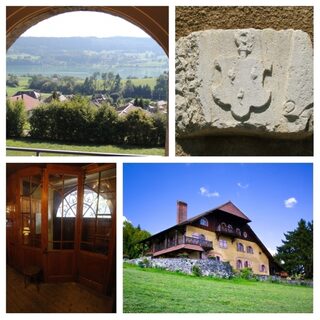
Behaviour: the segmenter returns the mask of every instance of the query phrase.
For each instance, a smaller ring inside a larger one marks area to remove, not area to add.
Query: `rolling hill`
[[[116,37],[105,38],[85,37],[55,38],[51,37],[20,37],[11,47],[7,53],[7,73],[11,73],[19,75],[26,74],[52,74],[69,75],[83,77],[90,75],[95,72],[108,72],[119,73],[122,78],[130,76],[140,78],[147,77],[156,77],[164,71],[168,69],[168,59],[160,46],[152,38]]]

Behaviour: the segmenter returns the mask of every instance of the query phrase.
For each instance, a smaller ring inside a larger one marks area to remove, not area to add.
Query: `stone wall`
[[[153,268],[157,268],[169,271],[177,272],[178,271],[187,274],[192,274],[192,267],[197,266],[199,267],[203,276],[212,276],[222,278],[228,278],[232,277],[232,268],[229,263],[220,262],[216,260],[210,259],[198,259],[176,258],[161,258],[153,259],[150,257],[143,257],[138,259],[126,260],[125,262],[132,264],[150,267]]]
[[[177,36],[176,57],[176,115],[177,155],[313,155],[313,7],[177,7],[176,12],[176,32]]]
[[[272,28],[276,30],[287,29],[295,29],[307,32],[313,41],[313,7],[309,6],[297,7],[298,6],[278,7],[261,7],[257,6],[235,7],[230,7],[226,6],[222,7],[211,7],[206,6],[202,7],[176,7],[176,41],[181,37],[189,35],[192,32],[209,29],[235,29],[252,28],[261,29]]]

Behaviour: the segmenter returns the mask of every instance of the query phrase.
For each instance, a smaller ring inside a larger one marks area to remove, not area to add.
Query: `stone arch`
[[[95,11],[114,15],[124,19],[134,24],[143,30],[153,38],[163,49],[168,56],[168,7],[149,7],[103,6],[52,6],[48,7],[40,6],[31,6],[11,7],[7,7],[6,20],[7,25],[6,40],[7,49],[28,29],[39,22],[59,14],[64,13],[78,11]]]

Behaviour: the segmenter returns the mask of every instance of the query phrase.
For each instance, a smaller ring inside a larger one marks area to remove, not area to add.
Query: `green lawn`
[[[9,97],[13,96],[16,92],[21,91],[30,90],[28,84],[28,80],[29,82],[30,77],[19,76],[18,78],[19,80],[19,86],[17,87],[8,87],[7,85],[6,90],[7,94]]]
[[[44,149],[67,150],[79,151],[90,152],[118,153],[128,154],[151,155],[157,155],[164,156],[164,149],[158,148],[144,148],[125,146],[120,146],[106,145],[102,146],[94,145],[69,144],[65,144],[52,142],[42,141],[24,138],[25,139],[7,139],[7,146],[15,147],[36,148]],[[7,151],[7,156],[31,156],[35,154],[30,152],[11,151]],[[57,156],[57,154],[47,153],[41,153],[42,156]]]
[[[309,287],[296,286],[265,282],[258,282],[239,279],[225,280],[191,276],[168,272],[155,269],[145,269],[125,264],[124,267],[124,313],[131,313],[242,313],[311,313],[313,310],[313,289]]]

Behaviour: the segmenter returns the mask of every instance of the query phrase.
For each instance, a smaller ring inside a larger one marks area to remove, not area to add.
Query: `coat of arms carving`
[[[255,41],[254,36],[250,30],[243,30],[235,32],[235,44],[237,48],[238,55],[227,57],[219,56],[214,62],[214,68],[221,73],[221,81],[219,85],[214,87],[212,93],[214,101],[223,109],[231,112],[234,118],[239,121],[245,121],[249,119],[251,112],[260,113],[266,110],[270,104],[272,92],[266,90],[264,86],[264,80],[266,75],[271,75],[272,71],[272,65],[267,66],[263,61],[253,58],[250,55],[254,47]]]

